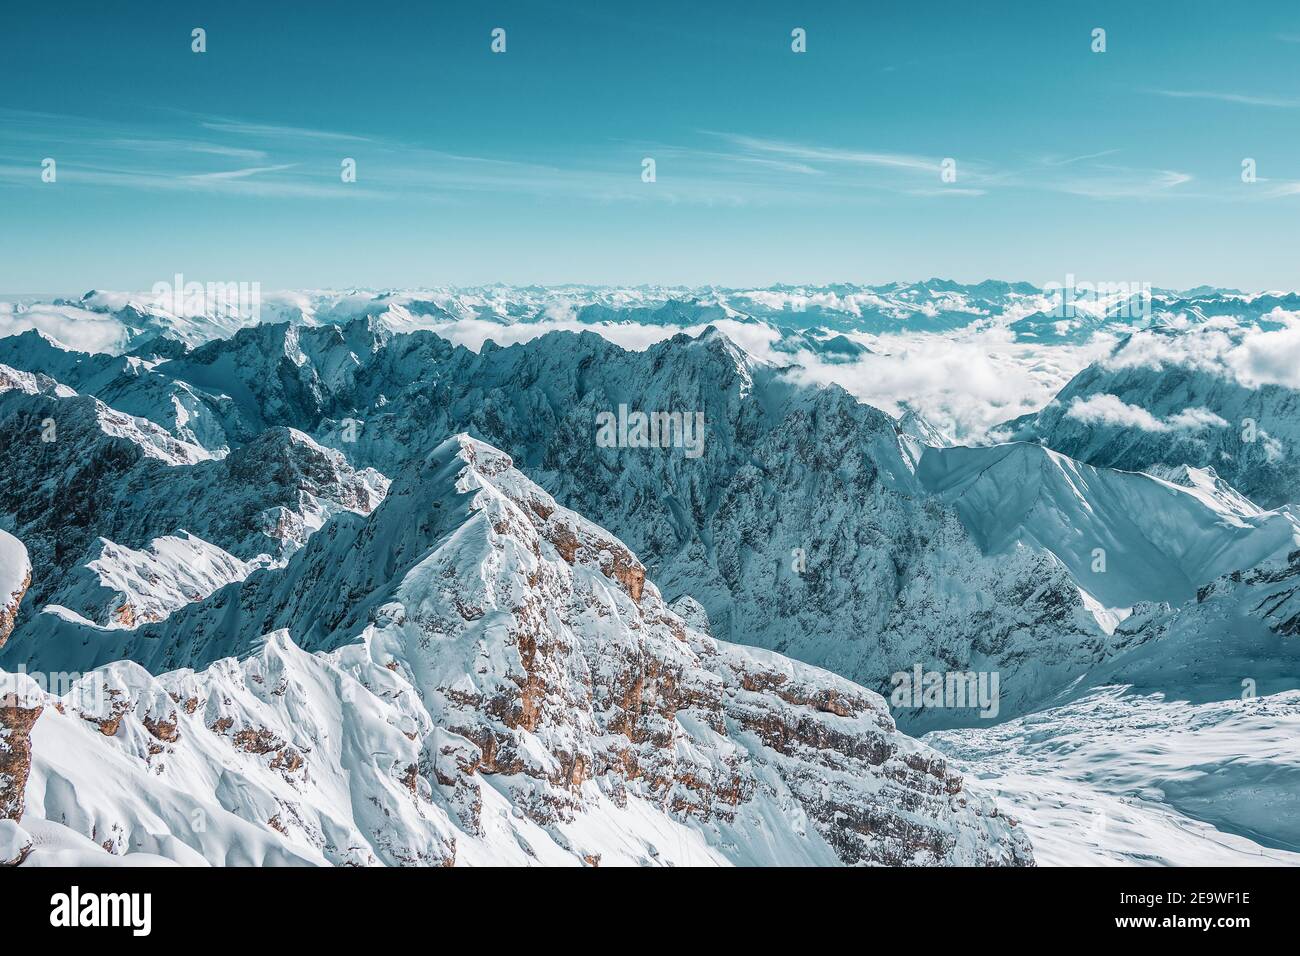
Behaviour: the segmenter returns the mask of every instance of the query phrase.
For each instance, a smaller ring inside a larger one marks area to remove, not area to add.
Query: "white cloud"
[[[109,316],[68,306],[34,305],[26,309],[15,309],[14,303],[2,302],[0,306],[0,337],[7,337],[35,329],[49,336],[67,348],[78,351],[119,353],[124,349],[128,332],[122,323]]]
[[[1123,347],[1104,361],[1111,369],[1183,367],[1214,374],[1250,389],[1271,383],[1300,389],[1300,313],[1275,308],[1261,317],[1261,322],[1281,328],[1261,328],[1256,324],[1242,325],[1232,319],[1219,317],[1199,325],[1185,318],[1170,324],[1178,333],[1142,332],[1133,335]]]
[[[1204,407],[1189,407],[1178,413],[1171,416],[1166,420],[1170,427],[1175,430],[1189,430],[1194,431],[1209,428],[1225,428],[1230,426],[1225,419]]]
[[[1292,388],[1300,388],[1300,314],[1275,309],[1265,319],[1284,323],[1284,328],[1267,331],[1257,331],[1244,337],[1240,344],[1227,354],[1225,362],[1241,384],[1252,387],[1268,384],[1277,384]]]
[[[1105,361],[1107,367],[1113,369],[1146,368],[1158,371],[1168,366],[1190,368],[1221,375],[1226,372],[1224,357],[1234,344],[1234,336],[1224,329],[1199,327],[1175,334],[1150,333],[1142,332],[1133,335],[1123,347]]]
[[[1300,107],[1300,100],[1268,95],[1244,94],[1214,91],[1192,91],[1160,89],[1149,91],[1158,95],[1171,98],[1210,100],[1245,105],[1261,106],[1277,108],[1293,108]]]
[[[801,367],[791,373],[797,381],[820,384],[837,383],[862,401],[898,416],[905,402],[960,443],[976,443],[988,439],[993,428],[1011,418],[1039,410],[1082,368],[1105,353],[1114,342],[1103,336],[1084,346],[1042,346],[1016,342],[1010,332],[1000,327],[945,333],[863,337],[876,353],[852,363],[829,364],[806,352],[795,356]]]
[[[1087,424],[1103,424],[1134,428],[1149,432],[1197,431],[1212,427],[1219,428],[1228,427],[1228,422],[1216,414],[1202,407],[1188,408],[1163,420],[1159,419],[1143,408],[1126,403],[1116,396],[1108,394],[1097,394],[1085,398],[1076,397],[1066,412],[1066,416]]]

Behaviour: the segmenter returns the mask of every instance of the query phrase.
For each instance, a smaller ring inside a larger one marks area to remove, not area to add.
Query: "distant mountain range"
[[[1141,327],[1180,315],[1201,322],[1224,316],[1262,317],[1275,309],[1300,310],[1300,294],[1293,292],[1252,293],[1203,287],[1185,292],[1149,288],[1133,282],[1068,285],[1069,276],[1044,289],[1025,282],[986,281],[969,285],[941,279],[880,284],[778,285],[760,289],[571,286],[539,287],[502,286],[376,291],[350,290],[258,291],[254,303],[217,283],[189,299],[171,289],[133,293],[94,290],[73,298],[0,297],[0,332],[36,328],[72,346],[123,353],[160,334],[194,347],[259,322],[319,326],[370,318],[393,331],[443,330],[467,323],[486,323],[507,329],[528,324],[566,324],[571,326],[634,325],[688,329],[722,321],[765,324],[785,332],[811,333],[799,342],[834,341],[839,333],[947,332],[979,325],[1006,326],[1025,341],[1076,341],[1101,329]]]

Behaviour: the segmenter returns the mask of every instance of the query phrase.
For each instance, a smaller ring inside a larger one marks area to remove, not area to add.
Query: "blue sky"
[[[65,293],[149,287],[179,272],[199,281],[260,281],[264,288],[568,282],[748,285],[922,278],[1129,281],[1175,287],[1300,288],[1300,6],[1290,2],[996,3],[979,12],[968,3],[566,2],[490,3],[135,3],[12,4],[0,37],[0,291]],[[207,29],[207,53],[190,52],[192,28]],[[807,30],[807,53],[791,52],[792,28]],[[506,53],[489,51],[493,27],[506,29]],[[1106,28],[1107,52],[1091,52],[1093,27]],[[340,182],[342,159],[356,160],[357,182]],[[57,182],[41,182],[43,158],[57,160]],[[1240,181],[1245,157],[1257,161],[1258,182]],[[655,158],[657,182],[641,182],[643,158]],[[943,159],[956,160],[957,182],[941,181]]]

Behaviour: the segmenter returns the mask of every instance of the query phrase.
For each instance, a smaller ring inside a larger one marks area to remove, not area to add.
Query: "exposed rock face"
[[[22,542],[0,529],[0,648],[4,645],[14,628],[22,601],[31,583],[31,565]]]
[[[498,862],[1029,864],[1033,857],[1023,832],[985,797],[970,791],[937,753],[898,733],[880,696],[815,667],[712,639],[669,610],[630,549],[529,482],[500,451],[460,435],[434,450],[421,467],[401,476],[371,518],[327,526],[281,570],[265,571],[259,593],[295,601],[291,619],[302,624],[306,605],[338,628],[275,633],[260,647],[252,628],[222,631],[228,644],[213,643],[212,621],[233,616],[243,601],[211,598],[133,633],[119,650],[146,660],[161,637],[186,649],[223,647],[244,657],[154,677],[128,661],[89,673],[70,700],[103,701],[46,709],[36,747],[39,815],[80,819],[134,847],[162,847],[159,818],[174,838],[213,862],[284,859],[323,863],[436,864]],[[147,804],[99,790],[69,762],[104,748],[114,751],[124,793],[137,786],[151,796]],[[44,780],[80,774],[74,816]],[[362,568],[393,572],[375,594],[364,594]],[[240,786],[211,788],[215,767],[239,768]],[[198,806],[210,822],[200,833],[185,821]],[[363,610],[363,621],[350,625],[345,603]],[[254,831],[235,851],[227,836]],[[111,736],[96,728],[105,720],[116,720]]]
[[[16,623],[20,604],[31,582],[30,570],[19,583],[18,588],[6,597],[0,598],[0,648],[6,642]]]
[[[44,708],[39,704],[28,707],[21,706],[20,701],[8,693],[0,701],[0,820],[7,819],[17,821],[23,817],[25,791],[32,758],[30,731]]]

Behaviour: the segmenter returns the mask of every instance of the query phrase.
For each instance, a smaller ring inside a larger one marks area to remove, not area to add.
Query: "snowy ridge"
[[[0,392],[16,391],[31,395],[49,394],[58,397],[72,397],[76,395],[76,391],[42,374],[26,372],[0,364]]]
[[[184,531],[154,539],[142,550],[129,549],[101,537],[86,562],[72,570],[51,597],[49,603],[62,606],[102,626],[131,628],[141,623],[160,621],[187,603],[201,600],[220,587],[245,579],[260,562],[245,562],[197,536]]]
[[[10,515],[13,530],[26,544],[36,571],[32,596],[43,604],[59,583],[59,575],[95,558],[100,537],[128,549],[146,548],[151,540],[186,530],[245,562],[285,559],[333,514],[341,510],[368,512],[382,499],[388,480],[372,469],[353,469],[339,452],[325,448],[295,429],[269,429],[223,458],[173,438],[156,425],[114,411],[97,399],[48,388],[34,394],[16,388],[0,392],[0,427],[12,438],[5,448],[5,467],[0,470],[0,511]],[[176,593],[178,582],[163,585]]]
[[[194,348],[262,323],[288,323],[309,328],[347,324],[359,318],[398,333],[426,330],[457,336],[495,327],[499,335],[532,324],[575,329],[585,327],[615,335],[621,327],[686,329],[723,321],[753,322],[795,332],[816,331],[804,344],[828,343],[832,357],[848,342],[835,339],[841,333],[949,332],[974,326],[1004,327],[1018,339],[1048,343],[1080,341],[1100,332],[1124,332],[1183,319],[1205,324],[1226,316],[1256,319],[1278,309],[1300,311],[1300,296],[1294,293],[1243,294],[1232,290],[1121,291],[1072,300],[1065,310],[1061,289],[1044,290],[1026,282],[987,281],[967,284],[939,279],[878,284],[779,285],[763,288],[641,286],[632,288],[590,286],[441,288],[393,290],[297,290],[260,292],[257,303],[193,302],[179,315],[168,296],[94,290],[74,300],[6,302],[0,312],[7,335],[34,329],[76,348],[121,354],[163,334]]]
[[[318,327],[364,319],[396,332],[423,330],[450,332],[478,325],[504,327],[532,323],[560,323],[606,329],[622,325],[693,327],[723,320],[757,320],[792,329],[824,328],[833,335],[845,329],[894,330],[902,328],[951,329],[1007,313],[1017,317],[1050,306],[1051,298],[1027,283],[986,282],[970,285],[935,279],[924,282],[880,285],[777,286],[766,289],[738,289],[659,287],[616,288],[587,286],[446,288],[378,291],[346,290],[308,290],[261,293],[254,315],[252,303],[215,302],[198,312],[201,301],[192,303],[193,310],[178,316],[167,296],[157,301],[147,293],[91,291],[77,300],[11,303],[4,317],[12,333],[36,328],[55,338],[72,333],[80,322],[94,351],[124,352],[161,333],[195,347],[262,322]]]

